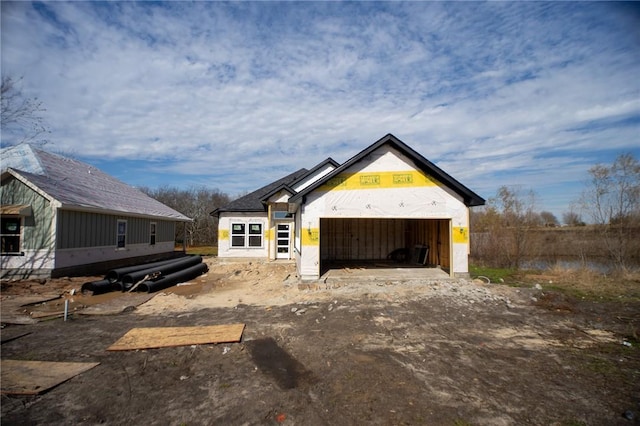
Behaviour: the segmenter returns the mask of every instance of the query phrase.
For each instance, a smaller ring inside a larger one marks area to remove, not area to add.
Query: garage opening
[[[331,269],[348,268],[440,268],[449,273],[451,266],[450,243],[450,219],[358,218],[320,218],[320,271],[321,275]]]

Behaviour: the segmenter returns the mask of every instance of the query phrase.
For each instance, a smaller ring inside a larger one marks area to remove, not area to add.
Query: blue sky
[[[640,3],[527,2],[349,2],[192,2],[43,2],[1,2],[1,74],[23,78],[23,93],[43,100],[50,132],[48,150],[69,154],[135,186],[205,186],[235,195],[255,189],[302,167],[310,168],[329,156],[341,163],[390,132],[486,199],[493,196],[502,184],[536,191],[538,210],[550,210],[560,218],[584,187],[589,167],[597,163],[610,163],[618,154],[629,152],[640,158]],[[3,145],[12,143],[11,135],[4,132]]]

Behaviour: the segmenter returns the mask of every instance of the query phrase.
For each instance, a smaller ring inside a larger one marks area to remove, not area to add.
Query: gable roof
[[[191,219],[147,195],[88,164],[32,147],[26,143],[0,150],[3,177],[8,173],[30,184],[54,201],[58,201],[62,208],[109,212],[115,214],[123,214],[147,217],[155,217],[179,221],[191,221]]]
[[[297,194],[293,188],[297,183],[302,182],[307,178],[313,175],[326,166],[338,167],[340,164],[331,158],[328,158],[315,166],[310,170],[303,168],[257,190],[235,200],[223,207],[216,209],[209,214],[214,215],[224,212],[263,212],[267,209],[265,204],[268,199],[279,191],[284,190],[292,194]]]
[[[212,211],[209,215],[214,215],[223,212],[263,212],[266,208],[263,202],[270,195],[276,192],[280,189],[287,188],[292,191],[289,185],[307,175],[309,170],[302,168],[270,184],[256,190],[231,202],[225,206]]]
[[[384,145],[389,145],[414,161],[417,167],[424,173],[434,178],[452,190],[462,198],[464,202],[468,207],[484,205],[485,200],[428,160],[420,154],[391,134],[387,134],[376,142],[353,157],[331,172],[308,187],[300,191],[290,198],[289,202],[294,203],[303,201],[305,196],[324,184],[329,180],[343,172],[347,169]]]

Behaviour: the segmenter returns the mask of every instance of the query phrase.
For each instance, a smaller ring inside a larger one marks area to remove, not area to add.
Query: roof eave
[[[157,215],[140,213],[136,212],[131,212],[113,209],[107,209],[99,207],[68,204],[60,204],[59,209],[63,210],[83,212],[97,213],[140,218],[164,220],[178,222],[192,222],[194,220],[183,215],[179,217],[168,216],[159,214]]]

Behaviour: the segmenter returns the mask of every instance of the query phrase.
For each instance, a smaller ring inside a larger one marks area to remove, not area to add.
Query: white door
[[[277,224],[276,249],[276,259],[290,259],[289,253],[290,249],[290,224],[286,223]]]

